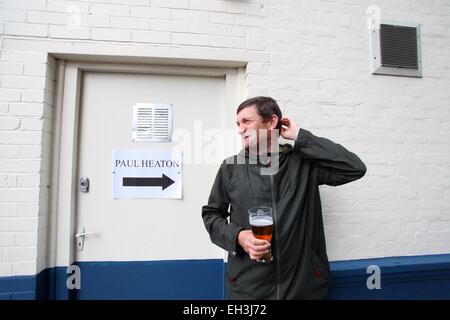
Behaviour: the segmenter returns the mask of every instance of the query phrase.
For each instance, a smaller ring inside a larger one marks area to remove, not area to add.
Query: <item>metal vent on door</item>
[[[133,106],[133,132],[132,137],[133,141],[163,142],[170,142],[172,133],[172,104],[166,104],[142,103],[138,103]]]
[[[378,28],[374,28],[370,30],[371,57],[372,73],[377,74],[405,76],[418,77],[422,77],[421,49],[420,42],[420,25],[414,23],[398,22],[386,20],[382,20]]]

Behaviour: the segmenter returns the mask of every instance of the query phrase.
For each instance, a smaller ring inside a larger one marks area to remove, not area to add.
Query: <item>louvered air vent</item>
[[[375,28],[370,30],[372,60],[372,74],[381,74],[420,77],[422,76],[421,51],[420,44],[420,27],[418,24],[394,22],[389,22],[383,19],[379,28]]]
[[[381,24],[380,29],[381,62],[382,66],[405,68],[418,69],[417,40],[417,29],[413,27],[398,26],[396,25]]]
[[[165,142],[170,142],[172,133],[172,105],[168,104],[137,103],[133,107],[133,141]]]

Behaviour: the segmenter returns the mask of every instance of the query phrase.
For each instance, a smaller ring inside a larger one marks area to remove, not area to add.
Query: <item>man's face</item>
[[[266,140],[269,132],[269,122],[264,122],[260,115],[259,115],[255,106],[253,105],[243,109],[237,114],[237,118],[236,123],[238,127],[238,133],[241,135],[242,139],[243,148],[247,149],[250,147],[254,147],[258,146],[260,137],[262,134],[266,134]]]

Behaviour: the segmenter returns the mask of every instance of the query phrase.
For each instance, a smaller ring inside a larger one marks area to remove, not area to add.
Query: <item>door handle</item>
[[[90,235],[96,235],[99,233],[95,232],[83,232],[81,233],[77,233],[75,236],[76,238],[83,237]]]
[[[96,232],[86,232],[84,227],[83,227],[81,232],[75,234],[75,238],[77,243],[77,247],[79,251],[83,251],[84,247],[85,237],[88,236],[94,235],[98,235],[98,233]]]

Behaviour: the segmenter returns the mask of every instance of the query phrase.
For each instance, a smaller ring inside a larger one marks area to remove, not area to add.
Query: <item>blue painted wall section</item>
[[[164,261],[138,262],[91,263],[87,262],[77,264],[80,266],[82,275],[81,288],[77,293],[77,299],[178,299],[195,300],[200,299],[209,300],[216,300],[223,299],[223,261],[219,258],[209,260],[184,260]]]
[[[129,299],[190,300],[201,299],[219,300],[225,297],[224,277],[226,273],[226,266],[221,259],[211,259],[209,260],[187,260],[132,262],[88,262],[78,263],[81,270],[81,290],[67,290],[66,283],[68,275],[65,267],[47,269],[35,276],[0,277],[0,299]],[[397,257],[331,262],[332,282],[328,299],[450,299],[450,254],[406,257]],[[366,284],[369,275],[366,268],[371,265],[375,265],[381,268],[381,289],[368,290]]]
[[[394,257],[331,262],[332,276],[332,284],[329,294],[329,299],[356,299],[361,300],[390,299],[450,299],[450,254],[443,255],[434,255],[403,257]],[[381,273],[381,289],[376,289],[368,290],[366,283],[368,278],[371,274],[367,274],[367,266],[374,265],[380,267]]]
[[[67,272],[67,267],[56,267],[54,268],[50,268],[43,271],[37,275],[37,287],[36,298],[40,300],[70,300],[76,298],[74,290],[68,290],[66,282],[69,275]]]
[[[36,276],[18,276],[14,277],[0,277],[0,300],[34,300],[36,297]]]

